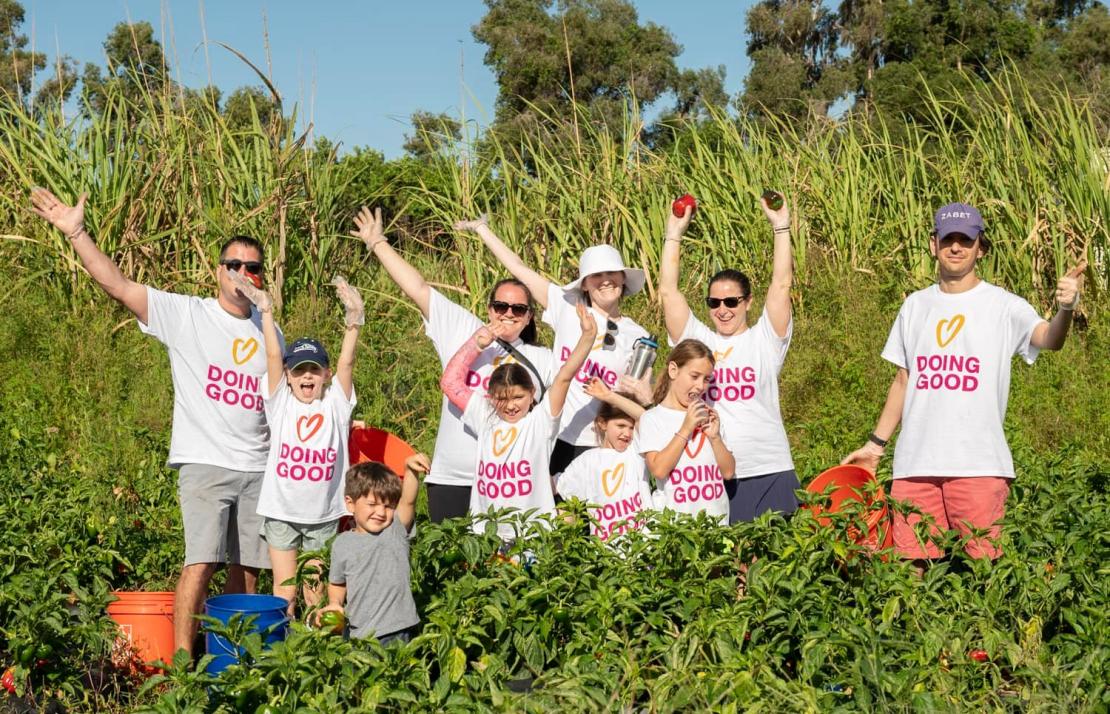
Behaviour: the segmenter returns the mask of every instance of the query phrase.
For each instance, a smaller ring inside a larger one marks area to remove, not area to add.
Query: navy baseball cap
[[[329,359],[326,351],[321,343],[311,338],[300,338],[287,347],[284,357],[284,366],[288,369],[293,369],[302,364],[311,363],[326,369],[329,367]]]
[[[970,205],[962,203],[951,203],[939,209],[935,215],[934,230],[938,240],[943,239],[952,233],[958,233],[971,238],[977,238],[984,229],[983,220],[979,211]]]

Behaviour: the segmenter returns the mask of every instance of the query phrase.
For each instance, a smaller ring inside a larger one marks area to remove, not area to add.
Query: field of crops
[[[90,190],[89,229],[130,275],[162,287],[200,293],[210,284],[215,247],[228,232],[255,233],[270,248],[271,283],[281,287],[285,332],[312,332],[333,345],[340,328],[339,306],[322,286],[340,269],[364,291],[374,323],[364,338],[356,371],[361,417],[430,450],[438,401],[437,364],[414,311],[347,233],[353,177],[331,155],[308,151],[285,129],[225,132],[217,115],[135,108],[133,124],[34,127],[15,109],[0,109],[0,211],[9,237],[1,245],[0,363],[0,661],[21,697],[74,710],[325,711],[385,709],[614,710],[1105,710],[1110,704],[1110,567],[1110,329],[1104,323],[1110,186],[1102,145],[1083,110],[1063,98],[1031,105],[1017,85],[1001,78],[980,106],[935,106],[936,122],[895,146],[874,126],[851,124],[800,137],[786,128],[738,126],[725,118],[691,132],[672,153],[657,155],[586,129],[580,145],[486,148],[442,157],[422,183],[398,189],[406,213],[393,237],[418,267],[464,304],[476,304],[499,271],[476,244],[446,231],[452,220],[489,210],[495,230],[555,277],[570,278],[572,257],[591,242],[609,238],[654,278],[667,199],[687,189],[702,201],[682,275],[689,295],[697,295],[706,272],[726,263],[750,271],[759,295],[769,276],[770,239],[753,197],[766,185],[781,186],[796,204],[796,334],[782,379],[783,412],[799,473],[805,482],[859,444],[873,424],[892,373],[878,355],[902,296],[931,279],[924,239],[932,209],[953,197],[982,205],[995,245],[985,275],[1047,309],[1055,276],[1083,252],[1091,262],[1083,313],[1065,349],[1015,369],[1007,430],[1018,473],[1003,534],[1004,557],[992,565],[953,556],[916,578],[907,566],[858,553],[843,535],[847,523],[822,530],[807,513],[721,529],[693,520],[655,523],[653,539],[629,538],[620,551],[606,550],[565,523],[528,540],[537,561],[527,569],[492,558],[496,543],[457,524],[418,527],[412,572],[423,632],[406,646],[353,643],[296,626],[285,644],[264,652],[247,638],[249,668],[232,669],[215,681],[181,666],[143,685],[108,664],[114,628],[103,612],[113,590],[171,588],[183,549],[173,472],[165,468],[172,398],[165,353],[92,286],[61,242],[22,208],[30,185],[45,185],[67,199]],[[649,290],[628,305],[634,319],[658,331],[662,318]]]

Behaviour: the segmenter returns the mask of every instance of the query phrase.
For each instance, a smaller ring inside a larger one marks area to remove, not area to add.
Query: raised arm
[[[623,412],[637,422],[646,410],[641,404],[619,392],[613,391],[604,381],[597,377],[593,377],[585,386],[586,393],[599,401],[610,404]]]
[[[266,397],[271,398],[282,385],[283,375],[283,356],[272,312],[273,301],[268,292],[259,288],[237,271],[228,271],[228,277],[238,291],[254,305],[261,317],[267,363],[267,376],[270,392]]]
[[[900,367],[889,389],[885,404],[872,435],[881,442],[888,442],[900,423],[908,382],[908,370]],[[875,473],[886,447],[869,439],[863,446],[850,454],[842,460],[841,465],[855,464]]]
[[[551,415],[556,417],[561,414],[567,393],[576,375],[591,351],[597,333],[597,324],[593,316],[583,302],[579,302],[575,307],[580,321],[581,335],[573,351],[558,372],[547,392],[547,398]]]
[[[420,452],[409,457],[405,462],[404,477],[402,481],[402,492],[395,514],[407,531],[411,531],[415,519],[416,503],[420,485],[420,479],[430,471],[430,461],[427,455]]]
[[[681,241],[692,219],[693,207],[685,206],[683,218],[676,217],[671,210],[667,210],[667,221],[659,275],[659,290],[664,314],[665,326],[672,341],[679,341],[684,331],[690,315],[690,308],[678,285]]]
[[[364,321],[364,305],[361,297],[357,290],[349,284],[343,276],[337,275],[333,280],[339,298],[345,309],[345,331],[336,368],[335,378],[349,401],[353,392],[353,369],[360,331]]]
[[[481,352],[496,339],[503,336],[505,329],[499,321],[489,325],[480,327],[474,334],[472,338],[465,341],[447,364],[440,381],[440,387],[450,402],[461,410],[465,410],[473,394],[474,390],[468,386],[466,380],[468,369]]]
[[[1030,341],[1033,347],[1040,349],[1055,350],[1061,349],[1066,339],[1072,320],[1074,310],[1078,305],[1082,283],[1082,276],[1088,264],[1083,259],[1079,264],[1067,272],[1058,282],[1056,293],[1057,311],[1050,321],[1039,324],[1034,330]]]
[[[765,198],[760,198],[760,204],[773,230],[774,247],[772,276],[765,303],[766,311],[776,334],[780,337],[786,337],[792,313],[791,298],[790,294],[792,285],[793,269],[792,246],[790,232],[791,220],[788,206],[786,202],[776,211],[771,209]]]
[[[417,307],[426,321],[429,317],[431,289],[422,275],[393,248],[385,237],[380,208],[376,208],[373,213],[364,205],[355,218],[356,230],[349,231],[351,235],[362,240],[372,254],[376,256],[392,279]]]
[[[67,237],[88,273],[108,295],[128,309],[145,325],[148,321],[147,287],[125,277],[116,264],[100,250],[84,226],[84,211],[88,193],[82,194],[75,206],[68,206],[46,189],[36,187],[31,192],[32,210],[60,231]]]
[[[459,231],[467,231],[476,233],[498,261],[517,279],[524,283],[532,294],[535,301],[545,308],[547,307],[547,295],[550,281],[526,265],[520,257],[509,248],[503,242],[490,228],[486,217],[482,216],[474,220],[456,222],[454,228]]]

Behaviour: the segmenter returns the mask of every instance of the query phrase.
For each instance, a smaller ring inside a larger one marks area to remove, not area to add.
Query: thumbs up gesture
[[[1078,305],[1083,278],[1083,274],[1087,266],[1086,260],[1081,260],[1077,265],[1062,276],[1057,283],[1055,298],[1060,308],[1066,310],[1074,310]]]

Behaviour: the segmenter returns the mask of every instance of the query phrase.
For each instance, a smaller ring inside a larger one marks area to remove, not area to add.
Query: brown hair
[[[535,318],[535,303],[532,293],[525,283],[515,278],[506,278],[496,282],[490,291],[488,301],[489,305],[495,301],[497,292],[502,286],[508,285],[522,289],[526,296],[526,303],[530,309],[528,324],[523,328],[519,336],[522,342],[531,345],[539,345],[537,329]]]
[[[599,446],[601,445],[604,439],[603,432],[604,425],[611,420],[618,419],[629,419],[635,426],[637,419],[615,405],[607,402],[602,402],[599,407],[598,412],[594,420],[594,427]],[[632,396],[622,392],[617,392],[622,396],[635,400]]]
[[[494,370],[490,377],[487,392],[491,399],[497,401],[499,393],[511,387],[518,386],[534,393],[535,387],[529,370],[518,363],[503,363]]]
[[[260,262],[265,262],[265,257],[264,248],[261,242],[252,236],[242,235],[236,235],[227,239],[220,248],[219,258],[221,261],[225,258],[229,249],[234,245],[239,245],[256,250],[258,252]]]
[[[668,368],[664,370],[656,386],[653,397],[655,404],[660,404],[666,396],[670,388],[671,380],[669,373],[669,365],[673,363],[680,368],[695,359],[708,359],[711,365],[715,366],[715,358],[712,351],[703,343],[694,339],[687,339],[678,343],[670,353],[666,363]]]
[[[389,467],[382,463],[374,461],[370,461],[352,465],[345,474],[345,496],[353,501],[365,496],[372,495],[379,501],[394,509],[398,505],[402,491],[401,480]]]

